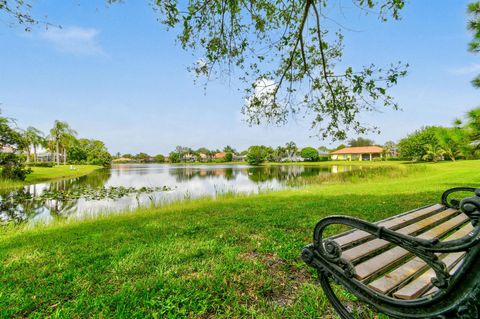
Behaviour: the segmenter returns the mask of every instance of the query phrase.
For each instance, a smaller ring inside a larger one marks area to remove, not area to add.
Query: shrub
[[[269,148],[268,148],[264,146],[252,146],[248,148],[247,158],[247,162],[252,165],[258,165],[262,163],[266,160],[270,153],[269,152]]]
[[[26,176],[33,171],[29,168],[25,168],[25,159],[21,156],[11,153],[0,153],[0,164],[3,168],[1,172],[1,177],[6,178],[4,179],[21,180],[21,181],[25,180]]]
[[[54,163],[52,162],[29,162],[24,164],[28,167],[53,167],[54,165]]]
[[[165,162],[165,158],[164,155],[160,154],[154,156],[155,162],[159,163],[163,163]]]
[[[169,157],[169,161],[172,163],[176,163],[180,162],[181,157],[179,153],[175,152],[170,152]]]
[[[311,147],[306,147],[302,149],[300,154],[302,158],[303,158],[308,161],[317,161],[319,157],[319,153],[318,152],[315,148]]]

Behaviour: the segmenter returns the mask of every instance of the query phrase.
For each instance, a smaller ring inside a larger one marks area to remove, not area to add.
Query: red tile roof
[[[364,147],[349,147],[338,150],[331,153],[329,153],[333,155],[346,154],[356,154],[377,153],[381,153],[383,152],[383,148],[376,146],[366,146]]]
[[[220,152],[218,153],[217,153],[213,156],[218,159],[222,159],[226,157],[226,152]]]

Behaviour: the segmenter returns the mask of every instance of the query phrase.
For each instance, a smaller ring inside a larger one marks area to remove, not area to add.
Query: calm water
[[[280,189],[291,186],[294,182],[306,177],[344,172],[352,168],[344,166],[304,166],[300,165],[290,166],[253,167],[245,165],[202,165],[180,166],[157,164],[127,164],[123,165],[115,165],[110,169],[103,169],[83,177],[67,180],[32,185],[12,191],[0,191],[0,219],[1,223],[14,222],[24,222],[31,223],[42,222],[47,223],[58,218],[80,218],[97,214],[122,211],[142,206],[167,203],[173,201],[208,196],[216,196],[228,193],[244,193],[253,194],[263,191]],[[147,187],[167,186],[172,190],[130,195],[117,199],[88,200],[83,198],[58,200],[37,198],[45,192],[66,191],[73,191],[80,189],[98,189],[104,187],[117,187],[119,186],[140,188]]]

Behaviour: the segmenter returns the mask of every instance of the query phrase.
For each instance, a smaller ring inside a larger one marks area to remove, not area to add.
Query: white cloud
[[[273,101],[273,94],[277,88],[277,84],[273,80],[265,78],[259,78],[254,84],[254,90],[251,96],[247,98],[247,104],[252,104],[254,100],[262,105],[270,105]]]
[[[466,75],[478,73],[480,72],[480,64],[476,63],[472,64],[469,65],[469,66],[453,68],[449,70],[450,73],[454,75]]]
[[[96,55],[106,55],[98,40],[99,31],[94,28],[85,28],[73,26],[60,28],[49,28],[39,35],[40,38],[52,44],[58,51],[79,55],[95,56]]]

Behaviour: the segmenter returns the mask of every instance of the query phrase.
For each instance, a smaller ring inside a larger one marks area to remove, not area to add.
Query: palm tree
[[[425,151],[426,151],[425,155],[423,155],[422,159],[426,161],[430,161],[437,162],[437,160],[441,159],[445,153],[445,152],[441,147],[436,144],[429,144],[425,146]]]
[[[470,110],[467,114],[467,121],[466,128],[472,143],[475,147],[476,149],[480,149],[480,108],[475,108],[477,109]]]
[[[33,157],[34,162],[38,162],[37,153],[37,148],[39,145],[43,145],[45,140],[44,135],[45,134],[36,128],[31,126],[30,125],[25,132],[25,136],[28,143],[28,151],[27,160],[29,159],[30,147],[31,146],[33,147],[34,155],[34,159]]]
[[[74,136],[77,134],[76,131],[71,128],[67,122],[56,120],[53,127],[50,131],[50,139],[52,143],[55,148],[55,160],[58,166],[60,163],[60,149],[62,146],[62,142],[66,142],[68,136]],[[66,162],[66,153],[64,150],[64,162]]]
[[[458,149],[453,146],[447,144],[447,145],[442,146],[442,150],[444,151],[444,155],[445,155],[453,161],[456,161],[456,159],[462,156],[463,156],[463,152],[459,149]]]
[[[452,128],[438,128],[436,134],[440,147],[444,150],[444,154],[448,157],[453,161],[460,157],[464,156],[469,153],[462,152],[466,150],[465,145],[468,145],[468,138],[464,130],[460,127],[457,126]]]
[[[17,148],[20,151],[24,152],[26,155],[26,162],[30,162],[30,145],[26,131],[19,129],[17,129],[16,132],[18,133]]]
[[[65,133],[61,135],[60,140],[60,144],[63,150],[63,159],[64,165],[66,164],[67,156],[67,150],[74,144],[76,140],[75,135],[77,133],[71,134],[73,133]]]
[[[294,159],[294,157],[298,151],[298,149],[296,145],[293,141],[286,143],[285,149],[287,153],[287,156],[288,160],[293,161]]]

